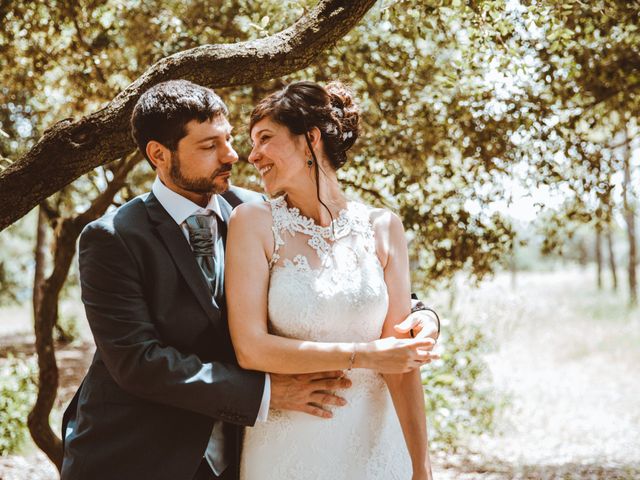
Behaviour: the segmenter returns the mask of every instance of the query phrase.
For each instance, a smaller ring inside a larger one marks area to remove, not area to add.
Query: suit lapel
[[[219,194],[218,201],[223,221],[222,224],[222,229],[221,234],[226,250],[226,241],[227,237],[228,225],[233,208],[231,204],[223,197]]]
[[[214,323],[218,323],[220,319],[220,311],[214,307],[210,291],[202,272],[184,235],[180,228],[162,206],[151,191],[145,201],[149,216],[159,235],[182,275],[204,310]]]

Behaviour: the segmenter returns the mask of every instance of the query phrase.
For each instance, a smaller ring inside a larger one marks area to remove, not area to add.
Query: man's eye
[[[263,143],[264,143],[271,137],[269,136],[264,136],[260,138],[260,142]]]
[[[211,150],[216,148],[216,146],[217,145],[213,144],[207,147],[204,148],[208,149],[212,149]]]

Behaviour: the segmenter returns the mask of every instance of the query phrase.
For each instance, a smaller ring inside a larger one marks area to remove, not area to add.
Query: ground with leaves
[[[478,290],[459,284],[452,315],[458,315],[461,321],[482,324],[492,344],[486,358],[490,367],[496,400],[506,402],[506,406],[499,409],[495,432],[467,439],[464,448],[456,452],[436,452],[434,477],[440,480],[459,479],[631,479],[640,477],[640,386],[637,381],[640,362],[640,312],[627,312],[622,300],[613,294],[596,290],[592,271],[573,271],[559,273],[529,273],[516,276],[514,289],[510,276],[505,275],[484,283]],[[55,470],[40,452],[28,444],[22,454],[0,458],[0,480],[52,480],[56,478]],[[59,349],[58,359],[61,366],[62,384],[59,406],[67,403],[89,362],[92,354],[91,343],[82,342]],[[20,320],[20,312],[4,310],[0,327],[0,351],[3,359],[10,351],[23,357],[32,355],[32,338],[25,331],[29,323]],[[447,291],[431,299],[444,311]]]

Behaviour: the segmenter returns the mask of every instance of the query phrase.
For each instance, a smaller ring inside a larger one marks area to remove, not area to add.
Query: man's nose
[[[234,163],[238,161],[239,157],[237,153],[233,147],[227,142],[226,146],[227,148],[226,152],[224,152],[222,156],[221,161],[226,164]]]

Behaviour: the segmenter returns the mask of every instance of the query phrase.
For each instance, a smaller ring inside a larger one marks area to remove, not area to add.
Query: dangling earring
[[[310,158],[309,158],[306,163],[307,163],[307,166],[310,167],[313,165],[313,160]]]

